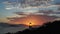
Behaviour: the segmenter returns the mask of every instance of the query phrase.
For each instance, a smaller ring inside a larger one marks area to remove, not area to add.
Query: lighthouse
[[[32,29],[32,23],[30,21],[29,25],[29,29]]]

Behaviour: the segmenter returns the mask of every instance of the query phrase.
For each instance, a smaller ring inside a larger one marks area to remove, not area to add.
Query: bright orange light
[[[31,26],[38,25],[36,18],[28,17],[30,18],[26,18],[26,21],[25,19],[23,23],[27,25],[27,26]],[[30,25],[30,23],[31,23],[31,24]]]
[[[32,22],[30,22],[26,23],[27,26],[31,26],[36,25]]]
[[[40,25],[41,25],[49,21],[51,21],[55,18],[47,16],[43,15],[44,16],[38,15],[29,15],[26,17],[22,17],[18,19],[18,18],[14,20],[11,20],[11,23],[14,24],[24,24],[28,26]],[[32,24],[29,24],[30,23]]]

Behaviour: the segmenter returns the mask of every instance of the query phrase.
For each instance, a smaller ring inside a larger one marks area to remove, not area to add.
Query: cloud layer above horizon
[[[11,17],[13,18],[13,17],[16,17],[17,16],[17,19],[18,17],[26,17],[27,15],[46,15],[46,16],[53,16],[53,17],[60,18],[60,2],[59,2],[60,0],[1,0],[1,2],[0,2],[0,7],[2,7],[0,8],[1,11],[0,11],[1,17],[8,17],[9,18],[10,15],[10,19]],[[14,16],[12,17],[12,16]],[[1,9],[2,8],[2,9]]]
[[[5,9],[9,11],[11,11],[15,12],[13,11],[18,12],[29,13],[27,14],[31,13],[35,14],[33,13],[37,13],[40,14],[38,13],[43,14],[45,15],[46,14],[49,16],[56,16],[60,17],[59,14],[60,16],[59,12],[60,14],[60,9],[59,11],[60,5],[58,3],[57,6],[55,2],[54,1],[56,0],[47,0],[49,1],[45,0],[7,0],[9,1],[5,1],[1,3],[5,4]]]

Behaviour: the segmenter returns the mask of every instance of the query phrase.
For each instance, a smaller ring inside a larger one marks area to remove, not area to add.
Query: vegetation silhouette
[[[49,22],[45,24],[44,25],[37,28],[26,29],[22,31],[19,31],[17,32],[12,34],[36,34],[36,33],[39,34],[60,34],[60,21],[56,21],[52,22]],[[7,34],[11,34],[13,33],[5,33]]]

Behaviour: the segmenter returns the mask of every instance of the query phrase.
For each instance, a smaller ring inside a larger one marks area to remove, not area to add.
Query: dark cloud
[[[60,12],[60,5],[58,9]]]
[[[19,22],[25,20],[23,19],[27,17],[11,17],[13,18],[7,17],[8,20],[10,20],[10,22]]]
[[[55,5],[60,5],[60,1],[59,3],[55,3]]]
[[[41,10],[37,13],[41,13],[50,14],[60,14],[60,12],[56,11],[56,12],[52,10]]]
[[[46,2],[48,6],[48,4],[51,0],[46,1],[48,0],[25,0],[25,3],[23,4],[30,6],[39,6],[44,4],[45,6]]]
[[[10,5],[18,4],[16,5],[21,4],[21,8],[22,7],[34,6],[32,7],[36,6],[47,5],[49,5],[51,1],[51,0],[46,1],[48,0],[7,0],[9,4],[10,3],[12,4]]]
[[[27,15],[23,12],[13,12],[19,15]]]
[[[38,14],[39,13],[48,13],[46,14],[50,13],[53,13],[53,10],[39,10]]]
[[[60,0],[54,0],[54,4],[56,5],[60,5]]]

